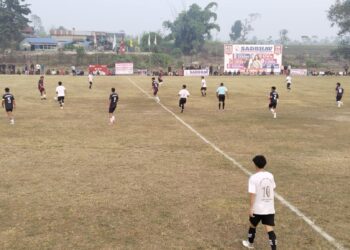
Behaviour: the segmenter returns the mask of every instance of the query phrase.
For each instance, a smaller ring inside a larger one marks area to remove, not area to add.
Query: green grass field
[[[37,88],[38,76],[0,76],[0,90],[9,86],[17,101],[16,124],[11,127],[4,111],[0,114],[1,151],[0,166],[0,249],[243,249],[240,242],[247,236],[248,212],[247,176],[233,164],[207,144],[158,104],[139,90],[132,82],[151,94],[150,77],[96,77],[93,89],[88,89],[87,77],[46,77],[47,100],[41,102]],[[159,93],[161,103],[215,145],[250,171],[255,171],[250,159],[256,154],[266,154],[268,161],[268,170],[274,174],[277,185],[276,191],[332,236],[346,248],[350,247],[349,177],[350,137],[350,104],[347,92],[350,88],[346,78],[293,78],[292,92],[285,91],[284,77],[262,77],[208,78],[208,96],[203,98],[200,94],[200,78],[173,77],[167,78]],[[335,249],[331,245],[300,218],[276,200],[276,232],[280,249]],[[111,87],[116,87],[120,100],[116,113],[117,123],[113,126],[108,125],[108,95]],[[272,85],[276,86],[280,96],[277,119],[273,119],[267,108],[269,90]],[[215,90],[222,80],[230,90],[225,112],[218,111]],[[62,80],[67,89],[65,109],[61,111],[53,98],[58,80]],[[183,84],[187,84],[191,94],[184,113],[180,115],[177,94]],[[345,87],[344,106],[338,110],[335,103],[335,84],[339,80]],[[269,249],[267,237],[260,226],[257,233],[255,249]]]

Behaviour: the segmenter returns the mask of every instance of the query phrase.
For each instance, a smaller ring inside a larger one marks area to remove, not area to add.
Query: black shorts
[[[201,90],[205,90],[206,92],[207,88],[208,87],[201,87]]]
[[[112,107],[114,106],[110,106],[109,108],[109,112],[110,114],[114,113],[114,112],[116,108],[116,106]]]
[[[62,96],[60,96],[57,98],[58,102],[64,103],[64,98],[66,97]]]
[[[179,106],[180,105],[186,104],[187,100],[187,98],[180,98],[179,102]]]
[[[336,101],[341,101],[342,97],[342,95],[337,95],[336,97]]]
[[[276,109],[277,105],[277,102],[271,102],[269,105],[270,110],[271,108]]]
[[[153,95],[156,96],[158,92],[158,89],[154,89],[153,91]]]
[[[287,83],[287,88],[290,89],[291,83]]]
[[[250,217],[249,219],[251,224],[255,227],[257,227],[260,222],[261,221],[263,225],[274,226],[275,226],[275,224],[274,220],[275,214],[261,215],[254,214],[254,217]]]
[[[219,102],[225,102],[225,95],[218,95]]]
[[[13,112],[13,108],[11,107],[12,108],[8,107],[5,107],[6,112]]]

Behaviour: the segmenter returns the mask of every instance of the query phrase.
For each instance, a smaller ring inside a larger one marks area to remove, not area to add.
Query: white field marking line
[[[326,232],[320,227],[316,225],[313,221],[304,214],[296,207],[289,202],[282,196],[275,192],[275,196],[282,204],[288,208],[307,223],[310,227],[325,239],[332,245],[337,249],[342,250],[346,250],[346,248],[333,237]],[[216,151],[222,155],[231,162],[248,176],[253,174],[249,171],[233,158],[231,157],[207,139],[192,127],[173,112],[161,103],[156,103],[158,104],[165,110],[171,114],[175,118],[186,127],[201,139],[207,144],[209,145]],[[153,98],[152,96],[143,89],[135,82],[129,78],[127,79],[138,89],[148,97]]]

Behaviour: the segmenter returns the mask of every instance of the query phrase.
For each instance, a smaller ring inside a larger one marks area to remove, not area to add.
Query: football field
[[[159,91],[160,105],[152,99],[151,77],[95,77],[93,89],[89,91],[87,77],[45,76],[45,82],[48,99],[41,101],[37,85],[40,76],[0,76],[0,91],[9,86],[16,100],[15,125],[9,125],[4,109],[0,113],[1,155],[0,164],[0,249],[242,249],[241,240],[247,237],[249,200],[247,189],[248,176],[244,171],[255,172],[251,160],[255,154],[264,154],[268,161],[267,170],[274,174],[277,187],[276,192],[289,203],[291,208],[276,199],[276,232],[279,249],[333,249],[350,248],[350,128],[349,79],[342,77],[294,77],[291,93],[286,91],[284,77],[207,77],[208,95],[202,98],[200,91],[200,78],[166,77]],[[115,87],[119,97],[115,125],[108,125],[108,99],[111,87]],[[230,90],[225,111],[219,111],[215,91],[221,81]],[[277,110],[277,119],[273,119],[268,109],[268,96],[271,86],[276,86],[280,99]],[[58,80],[67,88],[65,106],[62,111],[54,98]],[[191,94],[185,107],[184,113],[180,113],[177,94],[184,83]],[[260,225],[255,242],[255,249],[270,249],[267,235]],[[343,108],[337,108],[335,101],[335,83],[341,82],[345,90]],[[290,209],[298,209],[302,214],[297,214]]]

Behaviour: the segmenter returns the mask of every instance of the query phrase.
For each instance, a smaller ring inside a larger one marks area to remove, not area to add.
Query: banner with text
[[[118,75],[132,75],[134,72],[134,64],[132,63],[116,63],[115,66],[115,74]]]
[[[240,71],[242,73],[261,73],[265,72],[268,73],[273,72],[278,73],[281,71],[282,61],[282,52],[283,48],[282,45],[248,45],[224,44],[224,61],[225,65],[224,68],[225,72],[231,72],[231,73]]]
[[[193,69],[191,70],[184,70],[184,76],[209,76],[209,69]]]
[[[290,74],[293,76],[307,76],[308,71],[306,70],[308,69],[291,69]]]
[[[110,70],[109,70],[107,65],[89,65],[88,71],[90,72],[88,73],[93,73],[95,75],[111,75],[111,74]]]

